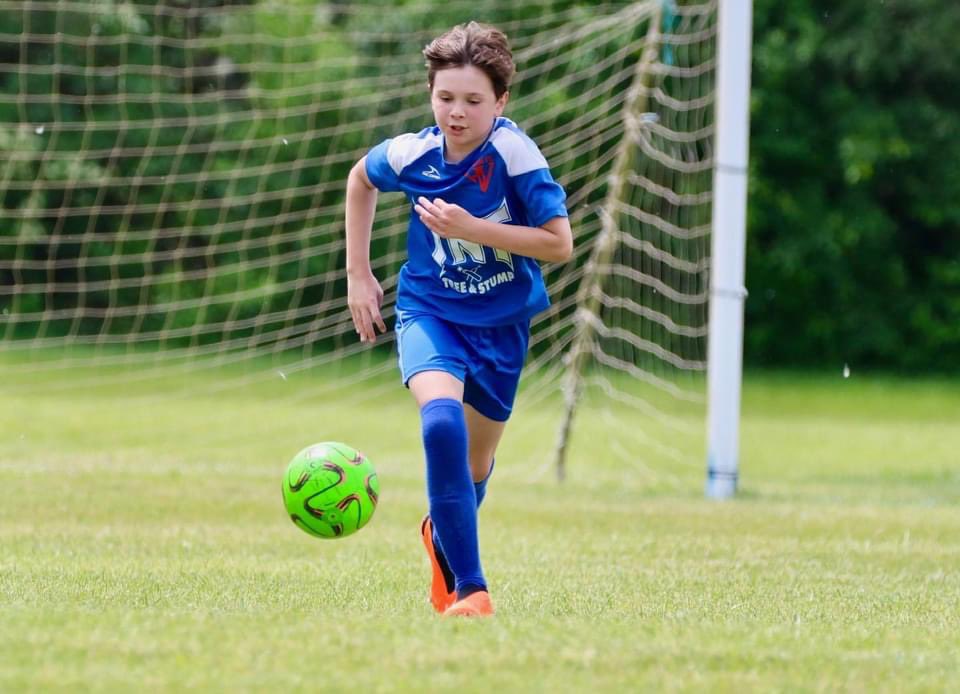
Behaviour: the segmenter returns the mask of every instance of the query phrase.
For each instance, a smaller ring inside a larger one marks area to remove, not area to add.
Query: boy
[[[494,27],[472,22],[454,27],[424,48],[435,126],[389,139],[372,149],[352,168],[347,181],[346,223],[348,302],[360,341],[372,343],[386,329],[380,313],[383,291],[370,268],[369,245],[378,191],[403,191],[411,201],[407,261],[400,270],[396,310],[396,328],[401,376],[420,408],[429,512],[421,524],[421,536],[432,566],[431,603],[445,616],[490,616],[494,611],[480,563],[477,530],[477,510],[484,497],[497,446],[510,415],[528,345],[530,318],[550,304],[537,260],[563,262],[573,253],[564,190],[554,181],[542,153],[512,122],[502,116],[515,66],[506,36]]]

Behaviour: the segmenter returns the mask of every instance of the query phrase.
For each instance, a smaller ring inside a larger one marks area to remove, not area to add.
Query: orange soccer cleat
[[[454,602],[451,606],[447,608],[443,614],[446,617],[451,616],[474,617],[488,617],[493,615],[495,611],[488,592],[486,591],[477,591],[460,600]]]
[[[421,537],[431,565],[432,577],[430,592],[430,600],[435,610],[442,614],[455,602],[456,598],[453,575],[447,566],[442,554],[438,554],[433,542],[433,528],[431,518],[426,514],[421,524]]]

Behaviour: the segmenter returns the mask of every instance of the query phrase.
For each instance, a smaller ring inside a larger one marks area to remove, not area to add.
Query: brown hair
[[[424,48],[423,53],[428,71],[428,84],[432,91],[436,73],[441,70],[472,65],[483,71],[491,80],[495,95],[499,99],[509,88],[515,69],[511,50],[506,35],[495,27],[472,21],[467,24],[458,25],[436,38]]]

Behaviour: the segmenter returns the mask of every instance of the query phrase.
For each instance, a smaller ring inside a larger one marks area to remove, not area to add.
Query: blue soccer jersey
[[[496,326],[524,321],[550,305],[539,265],[536,259],[458,239],[442,239],[422,223],[412,206],[420,196],[459,205],[473,215],[501,223],[537,227],[558,216],[567,216],[565,193],[551,175],[548,164],[534,142],[509,119],[498,117],[487,140],[462,161],[452,165],[443,159],[443,134],[437,126],[387,139],[368,152],[365,170],[371,183],[382,192],[401,191],[410,199],[411,211],[407,244],[408,258],[399,275],[397,311],[429,313],[453,322],[476,326]]]

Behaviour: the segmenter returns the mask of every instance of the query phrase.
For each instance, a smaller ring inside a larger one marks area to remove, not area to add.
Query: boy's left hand
[[[455,204],[448,203],[441,198],[435,198],[432,202],[421,195],[418,199],[415,209],[421,220],[428,228],[439,236],[446,238],[459,238],[465,240],[477,240],[470,238],[470,229],[476,218],[463,208]]]

